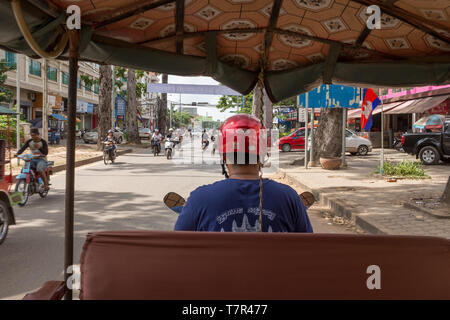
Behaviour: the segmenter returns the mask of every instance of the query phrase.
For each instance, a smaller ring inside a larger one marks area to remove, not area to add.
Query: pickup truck
[[[450,118],[445,120],[445,122],[441,132],[411,133],[407,133],[402,136],[402,145],[403,149],[406,153],[416,155],[416,158],[419,158],[422,163],[428,165],[438,164],[440,159],[444,162],[450,162]]]

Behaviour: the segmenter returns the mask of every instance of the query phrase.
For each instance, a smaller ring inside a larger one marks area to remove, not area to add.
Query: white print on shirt
[[[255,221],[255,225],[254,226],[249,222],[248,217],[245,213],[243,219],[242,225],[239,227],[236,222],[236,220],[233,220],[232,225],[232,232],[260,232],[260,225],[258,220]],[[267,232],[273,232],[273,231],[270,225]],[[224,232],[226,231],[222,228],[221,228],[220,232]]]
[[[231,209],[222,214],[216,218],[217,222],[220,224],[221,224],[225,221],[226,221],[229,216],[237,214],[242,214],[243,212],[243,208],[234,208],[236,209]]]
[[[263,215],[267,216],[272,222],[276,216],[276,214],[270,210],[263,209]],[[255,207],[254,208],[250,208],[246,211],[249,213],[253,213],[255,215],[259,216],[260,214],[260,209]]]

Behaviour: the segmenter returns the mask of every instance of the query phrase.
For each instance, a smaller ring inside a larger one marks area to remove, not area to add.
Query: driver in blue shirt
[[[312,227],[305,207],[299,195],[289,186],[267,179],[260,179],[261,162],[260,155],[266,155],[266,144],[261,142],[262,130],[260,121],[255,117],[243,114],[230,117],[222,125],[219,140],[219,148],[222,158],[222,171],[227,179],[222,180],[209,185],[202,186],[193,191],[182,208],[175,225],[175,230],[194,231],[256,232],[261,231],[260,216],[260,182],[262,181],[262,232],[294,232],[313,233]]]

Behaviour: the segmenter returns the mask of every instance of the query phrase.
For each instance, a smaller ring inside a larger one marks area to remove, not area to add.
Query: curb
[[[441,219],[449,219],[450,217],[450,215],[441,214],[432,212],[432,211],[427,209],[410,203],[404,202],[403,201],[403,206],[406,208],[416,210],[420,212],[424,213],[436,218]]]
[[[103,160],[103,156],[98,156],[86,159],[75,162],[75,167],[77,167],[89,164]],[[66,163],[62,165],[54,166],[52,170],[53,172],[54,173],[66,170]],[[117,153],[118,155],[122,155],[124,154],[133,152],[133,150],[131,149],[127,149],[125,150],[118,150]],[[16,178],[14,175],[12,183],[16,183]]]
[[[374,224],[370,222],[358,213],[354,213],[354,207],[344,201],[331,196],[329,196],[325,193],[320,191],[320,189],[313,189],[301,182],[296,178],[292,176],[288,173],[282,169],[279,169],[279,172],[283,178],[285,178],[291,183],[299,187],[308,191],[312,192],[315,198],[319,200],[323,204],[329,207],[330,210],[334,215],[345,218],[345,219],[354,220],[356,226],[369,233],[374,234],[387,234],[387,233]]]

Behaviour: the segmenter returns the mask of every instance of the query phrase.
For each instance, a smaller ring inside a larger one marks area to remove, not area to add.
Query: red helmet
[[[246,114],[240,114],[229,117],[222,125],[220,129],[219,142],[219,151],[222,156],[222,159],[225,163],[228,154],[228,163],[233,163],[236,154],[244,157],[245,154],[254,155],[254,160],[258,154],[261,162],[262,162],[267,152],[267,134],[264,126],[261,126],[261,123],[259,119],[253,116]]]

